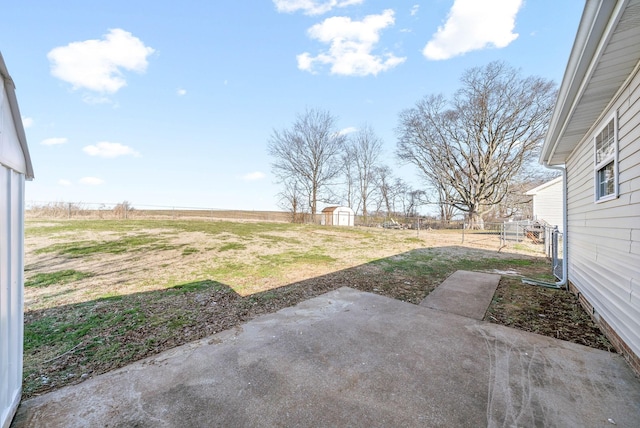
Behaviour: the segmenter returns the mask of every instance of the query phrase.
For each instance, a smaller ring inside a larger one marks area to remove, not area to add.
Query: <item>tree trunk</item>
[[[310,201],[311,203],[311,214],[313,219],[315,220],[316,211],[317,197],[317,189],[314,187],[312,190],[312,200]]]
[[[484,228],[484,223],[482,217],[475,208],[472,212],[471,210],[468,215],[469,221],[469,229],[474,230],[483,230]]]

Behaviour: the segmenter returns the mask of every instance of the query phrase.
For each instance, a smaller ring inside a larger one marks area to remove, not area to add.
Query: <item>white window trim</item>
[[[618,156],[619,149],[618,130],[618,122],[617,111],[616,111],[606,119],[594,135],[592,141],[593,147],[594,169],[594,199],[595,203],[600,203],[619,198],[619,179]],[[596,138],[608,125],[613,120],[614,126],[614,153],[612,157],[609,157],[599,163],[597,161],[597,147]],[[614,190],[612,194],[600,197],[599,196],[599,187],[598,172],[609,163],[610,163],[613,158],[614,164]]]

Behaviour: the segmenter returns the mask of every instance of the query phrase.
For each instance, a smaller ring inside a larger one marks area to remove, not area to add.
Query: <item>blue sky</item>
[[[385,142],[384,161],[401,177],[420,187],[420,182],[412,167],[398,165],[394,155],[398,114],[426,95],[455,92],[463,70],[501,59],[525,74],[561,81],[584,4],[582,0],[443,0],[415,1],[349,0],[186,0],[181,2],[132,0],[68,1],[20,0],[3,4],[0,49],[14,81],[36,176],[26,187],[26,201],[105,202],[129,201],[135,206],[166,206],[265,210],[276,209],[276,194],[280,190],[273,177],[265,146],[273,130],[287,128],[306,107],[327,110],[337,117],[339,128],[347,132],[368,123]]]

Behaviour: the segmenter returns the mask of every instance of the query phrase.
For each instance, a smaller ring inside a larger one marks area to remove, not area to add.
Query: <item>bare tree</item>
[[[410,186],[405,184],[402,192],[398,195],[402,205],[403,213],[404,217],[418,217],[418,207],[424,204],[425,200],[425,192],[421,190],[412,189]]]
[[[371,126],[366,125],[361,128],[349,142],[347,151],[352,162],[355,167],[354,173],[356,180],[359,202],[362,212],[363,217],[367,218],[367,213],[368,205],[373,194],[377,189],[376,183],[378,176],[377,172],[378,160],[382,153],[382,140],[376,136]]]
[[[392,174],[392,170],[386,164],[376,169],[378,189],[379,188],[378,192],[377,211],[379,211],[384,204],[386,211],[386,215],[389,216],[394,209],[394,203],[396,190],[394,184],[394,178]]]
[[[135,210],[130,202],[126,200],[120,203],[119,203],[114,206],[113,211],[114,215],[119,218],[127,218],[128,212]]]
[[[533,210],[532,197],[524,194],[528,191],[558,176],[557,172],[545,169],[536,163],[528,165],[512,178],[509,191],[505,197],[492,211],[489,215],[493,215],[494,218],[488,220],[502,220],[506,218],[522,219],[526,218],[528,219],[533,217]]]
[[[283,181],[283,190],[278,194],[279,198],[278,205],[283,209],[291,213],[291,219],[292,223],[302,223],[304,219],[304,215],[307,210],[304,201],[304,196],[301,191],[302,186],[294,179],[293,179]]]
[[[416,106],[401,113],[398,130],[399,138],[396,154],[400,159],[417,167],[434,189],[450,189],[448,205],[467,213],[472,227],[477,228],[482,224],[482,216],[503,200],[508,193],[511,180],[526,162],[535,157],[546,131],[555,99],[555,85],[551,82],[538,77],[521,77],[518,71],[500,62],[492,62],[486,66],[468,69],[461,78],[462,87],[455,94],[451,101],[447,101],[443,95],[430,95],[418,102]]]
[[[355,166],[351,150],[349,150],[348,144],[341,156],[342,164],[342,174],[344,178],[344,187],[341,191],[341,195],[337,198],[346,201],[346,206],[350,207],[357,213],[360,208],[356,190]]]
[[[272,165],[275,176],[285,185],[289,184],[294,180],[301,187],[300,191],[304,194],[314,217],[317,211],[317,204],[322,194],[338,175],[341,171],[340,154],[342,153],[346,137],[338,132],[335,127],[336,119],[327,111],[308,109],[304,114],[298,115],[291,128],[279,131],[274,130],[268,144],[268,154],[274,158]]]
[[[455,206],[451,203],[454,199],[455,192],[455,188],[446,182],[442,182],[438,183],[437,182],[432,184],[435,187],[437,196],[438,199],[436,203],[438,204],[440,220],[444,223],[448,224],[451,220],[455,212]]]

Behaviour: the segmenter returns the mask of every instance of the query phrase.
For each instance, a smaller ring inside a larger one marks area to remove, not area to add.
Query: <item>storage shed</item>
[[[322,212],[321,224],[325,225],[342,226],[355,226],[355,213],[351,208],[342,206],[331,206],[323,209]]]
[[[563,199],[562,177],[558,177],[530,190],[524,194],[532,196],[533,212],[533,219],[543,221],[552,226],[558,226],[558,231],[563,232]]]
[[[0,53],[0,381],[0,427],[5,428],[9,426],[20,401],[21,393],[23,362],[23,320],[24,240],[24,189],[25,179],[29,180],[34,177],[21,117],[16,99],[14,84],[8,72],[3,58]]]

